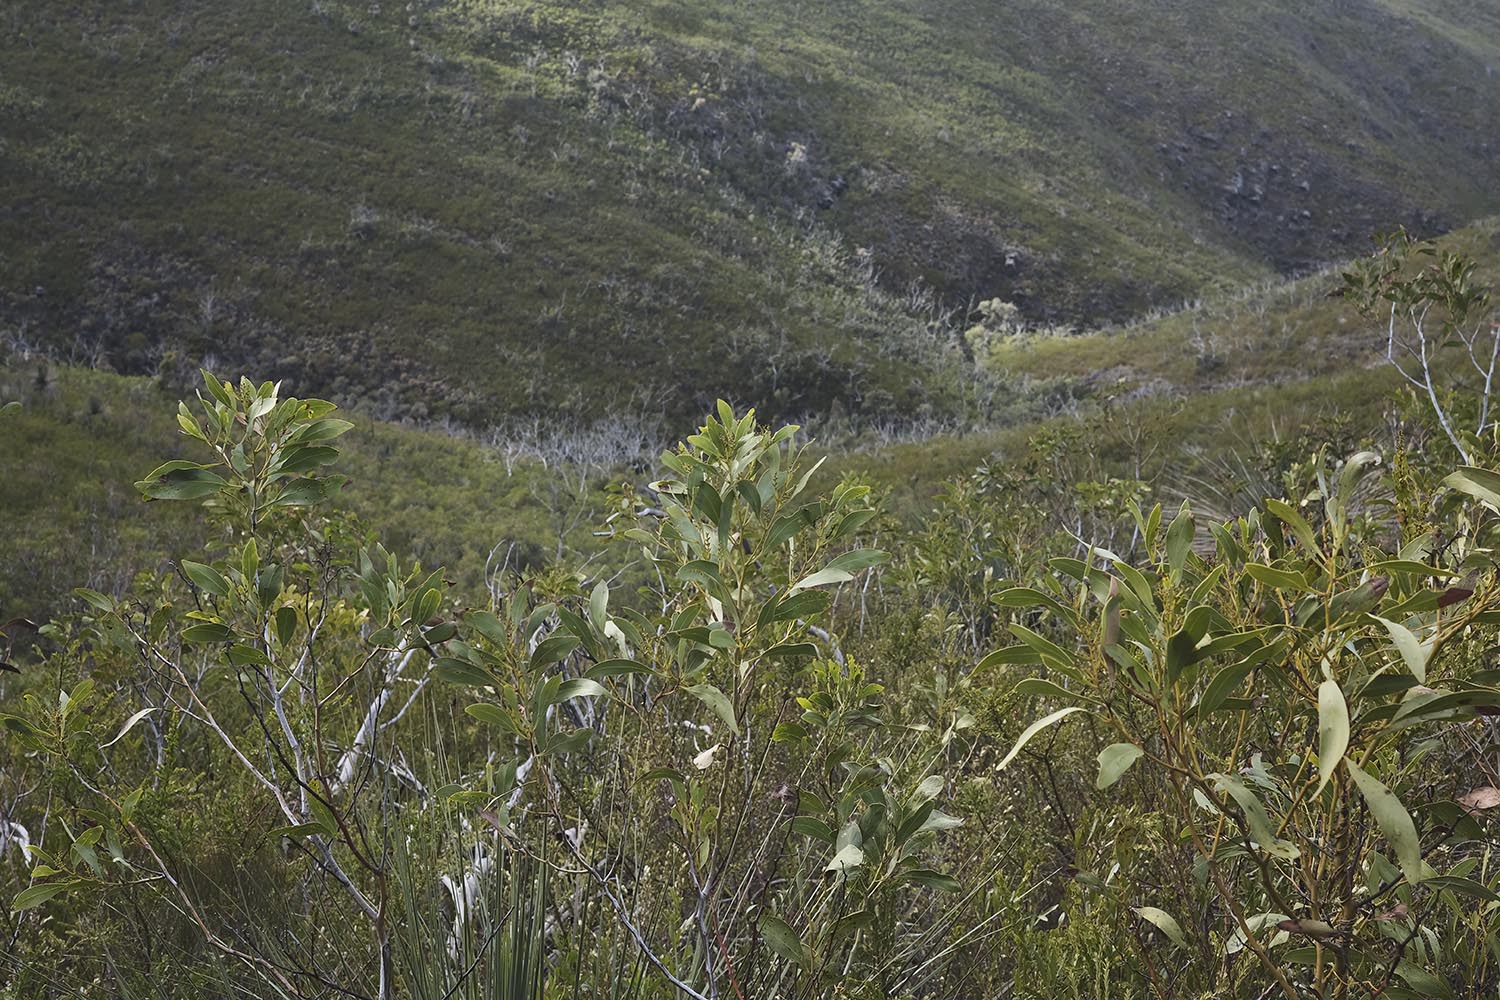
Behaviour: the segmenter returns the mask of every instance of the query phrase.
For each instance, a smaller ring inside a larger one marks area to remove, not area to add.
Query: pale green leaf
[[[118,742],[135,726],[148,715],[159,709],[152,707],[137,711],[126,721],[115,737],[100,746],[100,750],[107,748]]]
[[[733,706],[727,696],[718,688],[711,684],[704,683],[687,687],[685,690],[701,701],[729,726],[732,732],[738,734],[739,730]]]
[[[1400,653],[1408,669],[1419,682],[1425,684],[1427,665],[1432,653],[1432,646],[1423,643],[1405,626],[1393,621],[1376,616],[1386,628],[1394,645]]]
[[[1165,911],[1159,908],[1151,906],[1134,907],[1135,912],[1141,917],[1159,929],[1178,947],[1186,948],[1186,939],[1181,927],[1175,918]]]
[[[1332,680],[1326,680],[1320,684],[1318,691],[1319,705],[1319,779],[1315,796],[1321,793],[1347,749],[1350,737],[1350,720],[1346,700],[1338,684]]]
[[[1412,818],[1395,794],[1381,782],[1361,769],[1352,759],[1346,759],[1345,764],[1386,838],[1394,849],[1399,864],[1409,883],[1418,883],[1423,877],[1423,863],[1419,837]]]
[[[1102,790],[1115,784],[1144,752],[1142,748],[1128,743],[1115,743],[1103,749],[1098,755],[1099,773],[1095,787]]]
[[[1028,726],[1021,734],[1015,744],[998,765],[997,770],[1003,769],[1012,761],[1032,738],[1046,728],[1059,722],[1073,713],[1085,710],[1079,706],[1068,706],[1047,715]]]

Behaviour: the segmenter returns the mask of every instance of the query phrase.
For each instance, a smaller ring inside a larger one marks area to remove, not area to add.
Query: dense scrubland
[[[166,558],[138,575],[76,590],[81,612],[8,624],[4,722],[8,996],[197,996],[1482,996],[1500,984],[1497,732],[1500,680],[1492,658],[1500,598],[1493,553],[1500,499],[1491,399],[1500,333],[1481,273],[1466,257],[1401,235],[1343,275],[1341,301],[1386,329],[1384,370],[1398,385],[1360,414],[1324,414],[1234,449],[1213,433],[1195,458],[1192,437],[1238,389],[1170,409],[1141,397],[1031,426],[1006,458],[906,494],[889,486],[900,449],[832,473],[789,426],[774,429],[724,403],[642,476],[616,476],[602,489],[568,466],[489,454],[474,483],[530,490],[555,550],[472,550],[449,572],[383,541],[380,502],[343,500],[435,470],[481,446],[387,428],[341,455],[362,433],[331,404],[209,374],[176,412],[177,458],[139,471],[128,493],[158,515],[131,544]],[[1295,385],[1263,389],[1282,421],[1295,410]],[[419,547],[439,500],[400,527]],[[134,406],[161,403],[155,386],[116,387]],[[914,461],[931,476],[944,462],[925,445]],[[78,418],[97,435],[104,402]],[[25,399],[0,420],[35,420]],[[67,372],[71,392],[100,377]]]
[[[19,0],[0,13],[0,999],[185,998],[1313,998],[1500,997],[1500,576],[1500,433],[1494,416],[1500,270],[1500,14],[1444,0],[997,3],[465,0],[185,5]]]

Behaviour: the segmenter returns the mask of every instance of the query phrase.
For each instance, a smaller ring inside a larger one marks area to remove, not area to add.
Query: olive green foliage
[[[1159,2],[871,3],[454,0],[413,4],[320,0],[183,9],[162,0],[100,5],[17,0],[0,12],[0,168],[3,332],[75,363],[167,376],[187,388],[199,360],[259,372],[386,417],[453,418],[476,427],[531,413],[692,417],[717,394],[754,403],[777,417],[842,410],[873,420],[925,414],[954,419],[993,404],[962,376],[963,304],[1004,300],[1030,324],[1096,325],[1210,290],[1323,264],[1393,218],[1428,233],[1496,210],[1496,149],[1472,138],[1494,132],[1500,28],[1485,4],[1398,0],[1316,5],[1266,0],[1191,9]]]
[[[1500,686],[1490,655],[1499,609],[1500,459],[1494,422],[1475,421],[1454,445],[1443,426],[1482,408],[1473,382],[1405,396],[1399,430],[1322,420],[1230,454],[1209,415],[1251,395],[1227,393],[1192,406],[1116,402],[1038,426],[966,476],[936,476],[965,446],[927,451],[928,490],[902,495],[899,449],[835,475],[790,426],[774,429],[725,403],[657,462],[654,482],[623,481],[574,507],[587,476],[558,508],[598,549],[569,544],[528,566],[448,573],[396,554],[340,507],[360,491],[358,429],[328,403],[208,375],[176,414],[180,451],[134,483],[148,510],[175,507],[168,564],[117,588],[78,590],[81,612],[0,628],[0,866],[6,885],[4,996],[567,997],[1481,997],[1500,987],[1497,748]],[[1452,313],[1453,290],[1418,263],[1378,272],[1387,297]],[[1475,303],[1487,289],[1463,260],[1437,261]],[[0,420],[29,421],[49,397],[36,391]],[[1260,399],[1280,404],[1337,383],[1309,382]],[[1220,441],[1197,460],[1184,447]]]

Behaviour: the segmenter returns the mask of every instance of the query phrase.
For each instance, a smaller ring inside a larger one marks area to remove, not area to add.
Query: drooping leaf
[[[1176,919],[1164,910],[1153,906],[1134,907],[1136,913],[1161,931],[1170,939],[1172,943],[1181,948],[1187,948],[1186,939],[1180,925]]]
[[[487,686],[493,683],[493,678],[478,666],[454,657],[441,657],[434,662],[433,675],[444,682],[467,685]]]
[[[921,781],[910,799],[910,805],[919,805],[935,798],[942,793],[946,783],[944,777],[938,774],[928,776]]]
[[[1299,573],[1262,564],[1250,563],[1245,566],[1246,573],[1260,583],[1277,590],[1289,590],[1304,592],[1311,590],[1307,580]]]
[[[1381,782],[1361,769],[1353,760],[1346,758],[1345,764],[1387,840],[1391,843],[1403,873],[1410,883],[1418,883],[1424,875],[1420,841],[1412,818],[1395,794]]]
[[[640,674],[656,675],[656,671],[646,665],[630,659],[616,658],[597,662],[585,672],[589,678],[597,680],[602,678]]]
[[[584,678],[565,681],[558,689],[555,696],[556,702],[560,703],[578,697],[599,697],[607,694],[607,690],[595,680]]]
[[[684,689],[702,702],[730,727],[728,728],[738,736],[739,730],[733,706],[727,696],[716,686],[706,683],[701,683]]]
[[[159,709],[151,707],[136,712],[125,722],[115,736],[107,742],[100,745],[100,749],[108,748],[118,742],[136,725],[146,717]]]
[[[1023,731],[1015,744],[998,765],[997,770],[1005,768],[1020,752],[1033,737],[1043,730],[1061,721],[1070,715],[1085,710],[1080,706],[1069,706],[1053,712],[1034,722]]]
[[[934,831],[940,832],[961,827],[964,823],[963,819],[946,813],[941,810],[933,809],[919,827],[917,832]]]
[[[1280,499],[1268,498],[1263,503],[1271,514],[1291,528],[1298,539],[1310,554],[1317,553],[1320,549],[1316,536],[1308,522],[1294,506]]]
[[[287,606],[283,606],[276,611],[274,619],[276,636],[279,643],[284,646],[288,645],[294,637],[297,623],[297,614],[294,608]]]
[[[1244,816],[1251,838],[1261,850],[1274,857],[1286,860],[1295,860],[1300,854],[1299,849],[1290,842],[1277,837],[1264,805],[1257,796],[1238,779],[1224,774],[1209,775],[1217,790],[1228,795],[1236,802]]]
[[[475,703],[465,707],[465,713],[483,722],[511,733],[517,732],[516,722],[512,715],[497,705],[489,703]]]
[[[1190,553],[1196,530],[1196,522],[1185,503],[1181,510],[1169,525],[1166,537],[1166,547],[1168,563],[1174,574],[1180,574]]]
[[[824,870],[833,873],[840,873],[863,864],[865,860],[863,850],[857,845],[851,843],[845,845],[837,851]]]
[[[1480,500],[1500,511],[1500,474],[1489,470],[1470,466],[1464,466],[1452,473],[1444,479],[1444,485]]]
[[[1418,640],[1414,633],[1399,623],[1376,616],[1386,628],[1393,643],[1401,655],[1408,669],[1420,683],[1426,683],[1426,668],[1432,653],[1432,648]]]
[[[846,570],[830,567],[805,576],[790,587],[789,591],[793,593],[817,587],[842,583],[853,579],[852,574]]]
[[[828,568],[842,570],[851,574],[856,573],[868,568],[888,563],[890,558],[888,554],[882,551],[873,549],[854,549],[838,556],[829,563]]]
[[[230,587],[225,577],[212,567],[207,565],[183,559],[180,564],[184,572],[197,587],[217,597],[224,598],[229,595]]]
[[[961,890],[962,886],[960,882],[952,876],[930,869],[917,868],[906,871],[900,876],[900,880],[944,892],[957,892]]]
[[[1116,743],[1106,747],[1098,754],[1099,772],[1095,788],[1102,790],[1115,784],[1144,753],[1143,749],[1130,743]]]
[[[1350,720],[1346,701],[1338,684],[1330,679],[1321,683],[1318,690],[1319,718],[1319,779],[1315,797],[1321,793],[1347,749],[1350,737]]]
[[[213,643],[229,641],[235,635],[230,628],[222,624],[213,622],[201,622],[183,629],[181,634],[184,641],[195,643]]]

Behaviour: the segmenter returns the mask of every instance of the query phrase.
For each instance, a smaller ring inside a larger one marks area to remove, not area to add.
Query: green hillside
[[[285,379],[298,390],[358,401],[375,418],[446,418],[481,427],[526,414],[695,416],[717,395],[759,404],[774,416],[839,410],[866,419],[988,417],[1005,392],[970,379],[958,337],[970,302],[1001,296],[1033,321],[1091,325],[1340,257],[1395,221],[1435,231],[1500,208],[1500,151],[1488,139],[1500,124],[1500,15],[1483,6],[1428,2],[1248,3],[752,3],[265,2],[185,6],[152,0],[123,4],[18,0],[0,14],[0,335],[76,362],[186,379],[199,359]]]
[[[1171,495],[1186,479],[1229,456],[1253,460],[1256,448],[1318,435],[1363,440],[1381,425],[1400,381],[1384,362],[1382,331],[1337,296],[1338,275],[1332,272],[1241,289],[1156,318],[1085,334],[969,332],[978,367],[1009,388],[1004,420],[970,433],[872,428],[850,419],[816,421],[809,429],[818,449],[834,458],[825,485],[846,474],[864,477],[887,496],[887,510],[899,521],[921,519],[945,482],[984,464],[1019,460],[1057,435],[1097,474],[1138,476]],[[480,437],[403,426],[362,416],[346,441],[344,507],[398,550],[431,565],[455,567],[453,581],[468,593],[480,592],[495,559],[535,569],[589,558],[601,544],[591,534],[609,514],[611,492],[624,482],[641,483],[669,438],[690,432],[691,423],[560,425],[560,432]],[[164,457],[186,457],[194,450],[170,418],[177,390],[169,382],[24,359],[0,354],[0,399],[23,402],[0,429],[0,500],[14,540],[0,569],[0,610],[42,616],[59,610],[78,581],[111,593],[184,543],[186,522],[139,500],[130,484]],[[1439,244],[1480,261],[1483,280],[1500,275],[1500,220],[1491,219],[1449,234]]]

